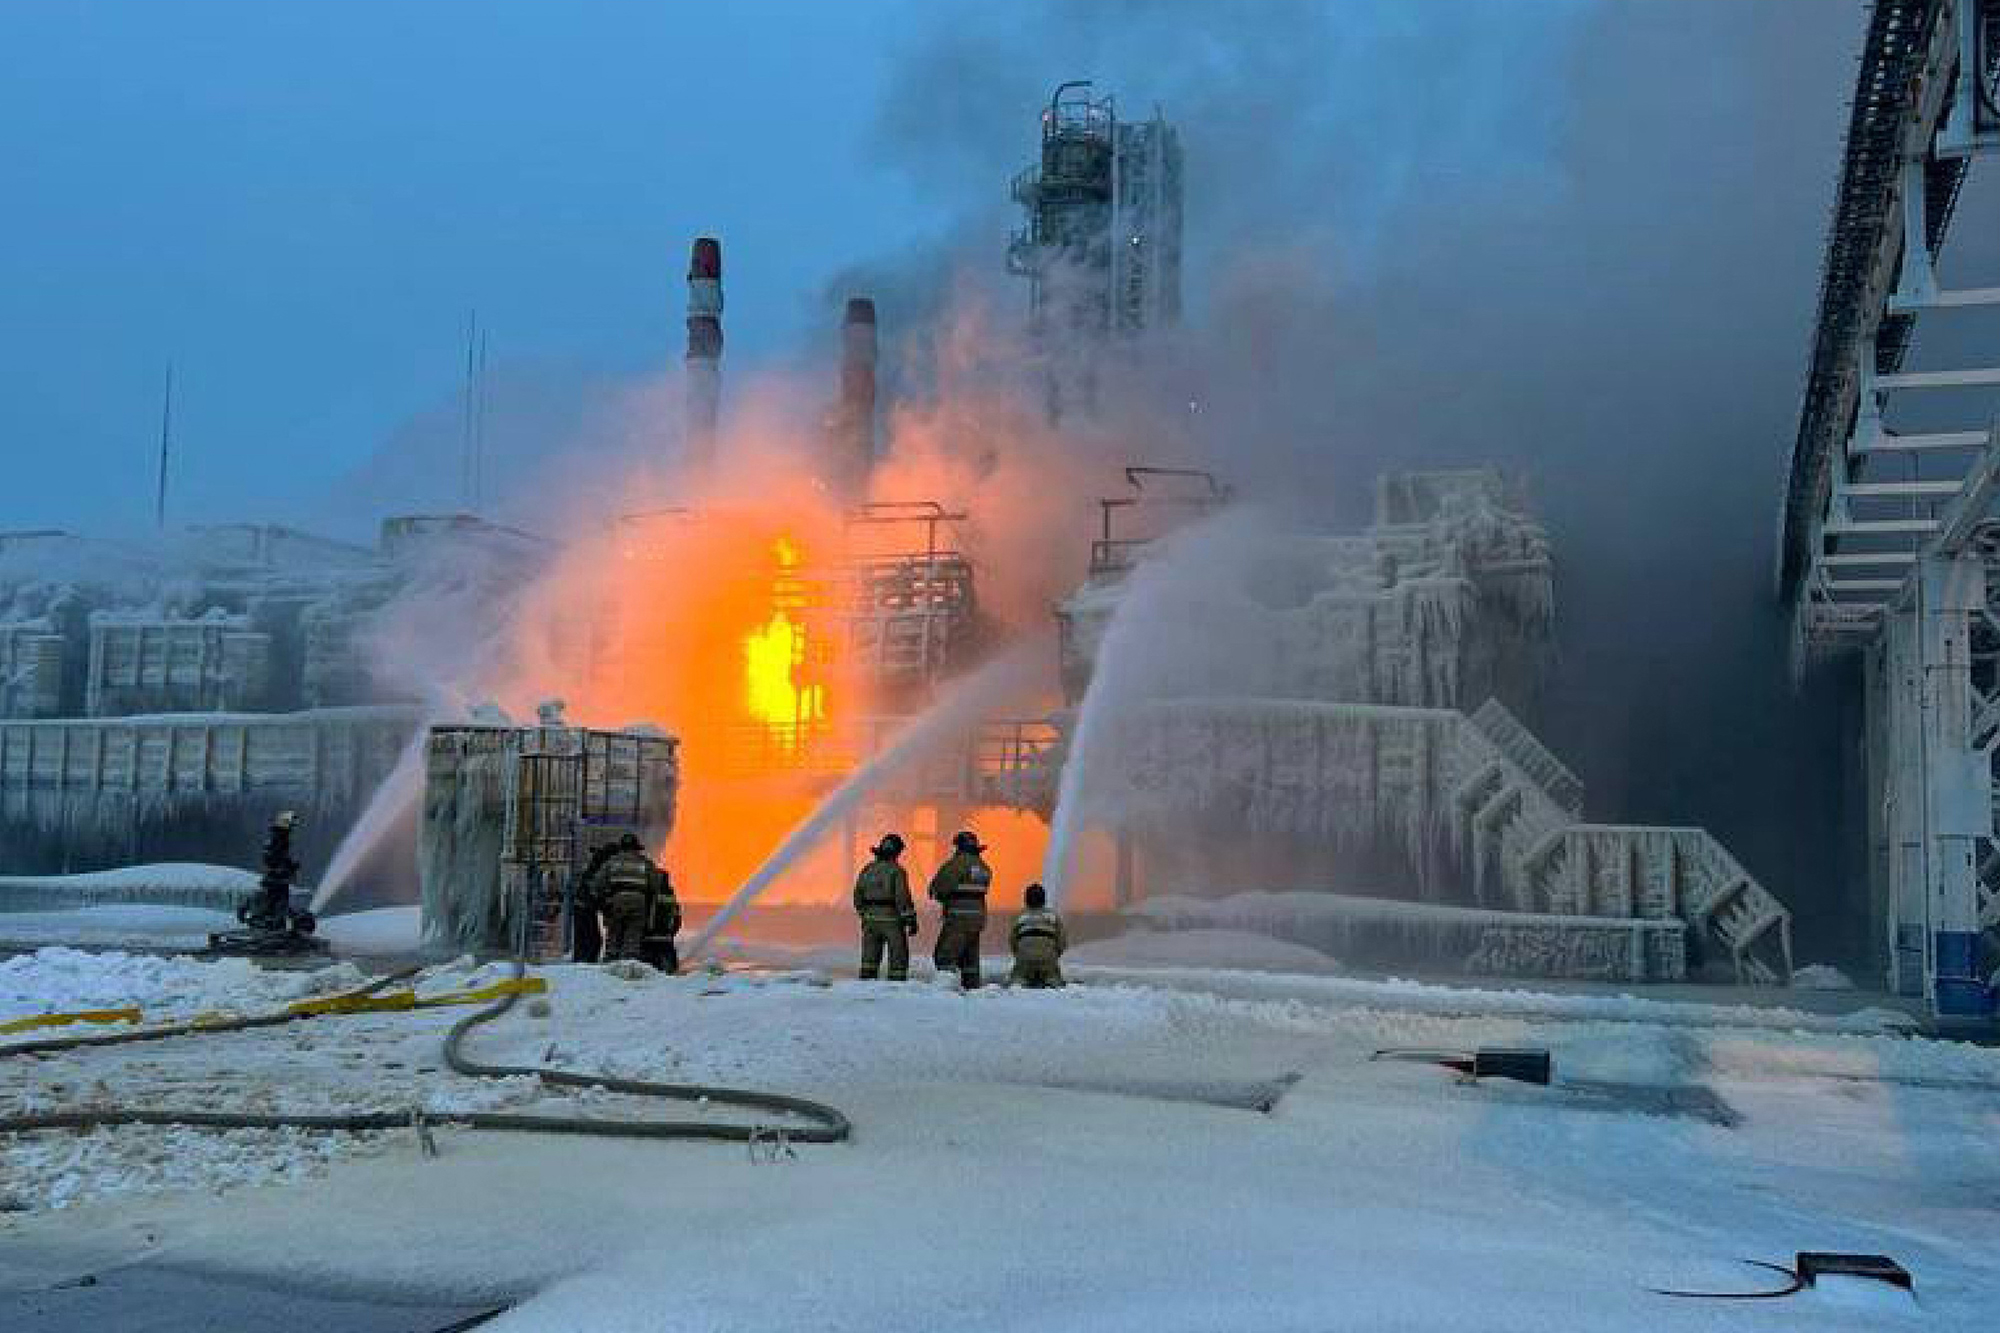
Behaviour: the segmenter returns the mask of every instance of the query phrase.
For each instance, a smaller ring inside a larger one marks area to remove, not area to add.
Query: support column
[[[1920,589],[1924,620],[1928,742],[1933,745],[1928,763],[1931,851],[1929,910],[1931,925],[1927,971],[1934,1013],[1940,1017],[1963,1018],[1991,1016],[1994,1000],[1978,972],[1978,840],[1993,835],[1991,756],[1974,744],[1970,638],[1972,617],[1986,605],[1986,574],[1983,558],[1968,554],[1925,561]]]
[[[1924,994],[1926,916],[1923,903],[1926,873],[1921,704],[1924,676],[1919,657],[1919,614],[1913,605],[1890,613],[1884,631],[1881,699],[1884,711],[1881,794],[1886,886],[1883,923],[1888,947],[1887,978],[1891,993],[1913,997]]]

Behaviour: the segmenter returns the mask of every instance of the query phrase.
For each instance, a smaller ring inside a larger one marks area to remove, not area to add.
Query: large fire
[[[771,582],[771,612],[768,620],[743,639],[744,700],[751,717],[763,725],[779,753],[798,755],[826,716],[827,701],[824,683],[808,679],[808,634],[801,616],[806,608],[805,586],[799,575],[800,553],[792,538],[781,535],[770,545],[776,572]]]
[[[880,640],[861,653],[850,638],[854,568],[881,560],[884,529],[861,530],[849,522],[851,497],[836,498],[814,477],[812,434],[752,394],[703,485],[672,494],[685,507],[642,512],[660,490],[634,473],[628,514],[570,547],[554,573],[528,592],[501,675],[477,687],[520,715],[544,697],[561,696],[572,721],[589,726],[655,725],[679,739],[681,786],[676,826],[663,857],[683,895],[698,902],[723,899],[740,886],[837,781],[858,766],[925,696],[903,681],[885,691]],[[903,405],[891,416],[889,452],[874,471],[868,498],[880,501],[936,500],[971,513],[961,537],[978,565],[978,606],[997,619],[987,644],[1051,633],[1048,606],[1081,576],[1091,510],[1079,499],[1105,470],[1078,441],[1053,435],[1036,401],[985,391],[970,351],[984,340],[963,331],[941,397],[925,406]],[[888,827],[912,837],[912,875],[928,876],[923,859],[966,822],[991,844],[1005,903],[1038,868],[1047,830],[1034,814],[929,805],[901,809],[877,806],[777,884],[771,900],[841,902],[867,846]],[[1046,696],[1013,705],[1030,717],[1057,704],[1053,670]]]

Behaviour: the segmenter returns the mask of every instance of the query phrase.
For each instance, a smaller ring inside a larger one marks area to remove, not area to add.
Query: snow
[[[0,941],[10,945],[50,944],[195,949],[206,947],[209,934],[239,927],[233,914],[203,908],[139,903],[119,903],[51,911],[0,911]]]
[[[377,955],[413,953],[421,947],[421,909],[414,904],[357,911],[318,918],[316,933],[329,942],[337,953]]]
[[[177,891],[213,890],[240,894],[257,885],[257,873],[240,867],[193,862],[165,862],[132,865],[70,875],[0,875],[0,892],[15,888],[33,888],[56,892],[67,890],[90,891],[109,889],[141,890],[159,888]]]
[[[311,970],[267,970],[244,958],[197,959],[184,956],[100,952],[54,946],[0,960],[0,1021],[36,1014],[139,1005],[149,1022],[217,1011],[254,1012],[294,1000],[361,984],[362,974],[349,963]]]
[[[143,902],[114,902],[53,910],[0,911],[0,943],[16,946],[31,945],[115,946],[194,950],[206,948],[210,934],[239,928],[233,911]],[[333,947],[335,954],[374,956],[412,954],[421,948],[420,908],[410,905],[365,910],[319,918],[316,933]],[[222,899],[233,903],[242,894],[234,889]]]
[[[1027,1328],[1534,1330],[1558,1328],[1843,1330],[1974,1327],[1985,1315],[2000,1248],[1993,1155],[2000,1051],[1841,1027],[1848,1019],[1772,1009],[1175,968],[1130,985],[1087,965],[1061,993],[859,983],[804,970],[666,977],[563,964],[547,968],[549,1013],[518,1012],[474,1039],[479,1057],[762,1088],[825,1098],[854,1117],[855,1140],[764,1162],[736,1147],[437,1132],[440,1156],[423,1157],[413,1136],[225,1136],[143,1130],[35,1136],[0,1146],[0,1173],[21,1214],[0,1213],[0,1262],[74,1274],[105,1255],[434,1297],[531,1296],[494,1330]],[[588,1105],[594,1114],[634,1114],[623,1099],[456,1078],[438,1067],[437,1042],[463,1008],[318,1019],[273,1029],[0,1063],[0,1109],[106,1099],[209,1106],[350,1107]],[[0,993],[257,1008],[303,977],[212,964],[48,951],[0,965]],[[1847,1284],[1752,1308],[1666,1301],[1644,1288],[1741,1284],[1743,1256],[1787,1262],[1799,1248],[1892,1253],[1917,1275],[1918,1301]],[[1370,1061],[1379,1047],[1548,1046],[1558,1085],[1466,1085],[1427,1065]],[[1705,1089],[1739,1117],[1734,1129],[1674,1110],[1674,1089]],[[425,990],[477,984],[502,972],[462,960],[427,972]],[[1272,1114],[1241,1109],[1231,1092],[1273,1086],[1296,1075]]]
[[[258,887],[258,873],[238,867],[193,863],[168,862],[140,864],[77,874],[0,876],[0,912],[120,903],[200,908],[215,912],[232,912],[237,904]],[[7,925],[8,917],[0,917],[0,927]]]
[[[1318,950],[1254,932],[1223,929],[1198,929],[1179,931],[1137,931],[1076,946],[1064,956],[1070,966],[1238,968],[1283,973],[1311,974],[1337,971],[1337,964],[1330,956]]]
[[[1794,989],[1820,991],[1851,991],[1855,989],[1854,983],[1846,974],[1831,966],[1822,964],[1812,964],[1797,968],[1793,971],[1790,984]]]

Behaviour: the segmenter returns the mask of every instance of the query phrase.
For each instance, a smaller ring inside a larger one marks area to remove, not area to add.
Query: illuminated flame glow
[[[778,572],[773,582],[771,617],[743,639],[744,701],[751,718],[763,725],[773,743],[785,754],[796,754],[811,731],[826,718],[825,686],[801,678],[807,659],[807,629],[786,609],[799,603],[796,572],[801,559],[797,545],[788,537],[780,536],[771,545]]]
[[[849,644],[841,569],[878,556],[870,531],[849,526],[844,501],[813,480],[818,440],[784,415],[784,393],[741,398],[706,480],[669,479],[635,466],[619,493],[616,515],[592,529],[572,527],[559,564],[525,592],[501,661],[462,691],[528,717],[539,700],[560,695],[579,725],[614,728],[649,722],[679,739],[680,784],[676,824],[660,852],[683,898],[720,902],[740,885],[844,773],[874,751],[886,717],[911,706],[907,697],[886,697],[871,655]],[[1049,503],[1051,495],[1088,495],[1129,451],[1122,440],[1056,434],[1038,396],[1015,400],[987,383],[998,340],[977,316],[958,320],[938,347],[940,399],[895,407],[885,429],[894,442],[872,475],[871,497],[891,501],[933,498],[974,511],[980,608],[1014,637],[1049,633],[1049,603],[1076,586],[1090,535],[1087,506]],[[871,840],[892,828],[911,839],[911,873],[924,876],[960,825],[978,829],[1008,896],[1040,865],[1047,828],[1032,814],[931,805],[874,805],[787,874],[765,901],[842,905]],[[1013,716],[1036,716],[1057,703],[1052,676],[1047,698],[1015,705]]]

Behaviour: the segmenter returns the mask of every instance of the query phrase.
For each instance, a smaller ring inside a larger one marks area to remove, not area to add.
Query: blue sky
[[[413,414],[449,402],[458,382],[467,310],[478,307],[495,355],[618,373],[678,359],[687,240],[699,231],[723,234],[728,246],[731,354],[752,359],[798,337],[831,270],[938,222],[905,175],[868,163],[889,35],[909,12],[896,3],[756,7],[664,4],[71,3],[13,0],[0,12],[0,168],[8,180],[0,223],[0,286],[9,315],[0,331],[0,446],[29,464],[0,495],[0,526],[67,525],[105,531],[151,520],[151,458],[164,364],[177,364],[175,510],[187,518],[241,517],[262,498],[331,484]]]
[[[1559,193],[1545,162],[1568,107],[1555,74],[1586,4],[1562,0],[1527,5],[1042,3],[1018,6],[885,0],[696,5],[599,0],[394,3],[384,0],[12,0],[0,9],[0,293],[0,445],[17,460],[0,498],[0,528],[57,525],[103,533],[150,526],[160,383],[169,358],[177,368],[171,516],[182,521],[304,517],[373,459],[364,507],[433,507],[456,496],[416,493],[384,456],[453,434],[467,312],[487,325],[515,450],[575,427],[579,403],[679,361],[685,247],[697,232],[725,238],[733,372],[830,335],[829,280],[858,264],[893,287],[894,255],[969,256],[998,268],[1006,226],[1005,179],[1030,154],[1037,101],[1058,78],[1093,74],[1131,110],[1164,100],[1190,144],[1189,303],[1199,310],[1217,254],[1304,248],[1330,272],[1376,256],[1400,202],[1533,181],[1522,197]]]

